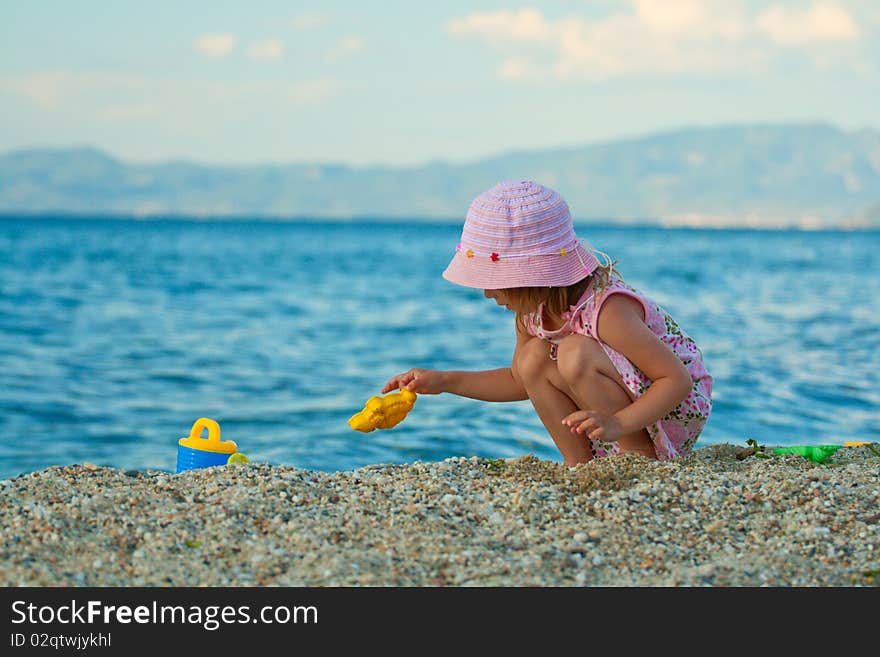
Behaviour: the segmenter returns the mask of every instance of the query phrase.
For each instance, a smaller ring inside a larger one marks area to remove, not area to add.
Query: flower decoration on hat
[[[567,249],[563,248],[562,247],[559,251],[559,255],[564,257],[565,256],[567,255]]]
[[[499,254],[494,252],[492,254],[491,252],[490,258],[492,262],[497,262],[499,259]]]
[[[466,256],[469,258],[473,258],[474,256],[474,252],[470,249],[469,248],[466,252]]]

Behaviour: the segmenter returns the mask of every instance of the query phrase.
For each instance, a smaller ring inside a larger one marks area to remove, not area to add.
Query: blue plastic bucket
[[[177,468],[176,469],[177,473],[187,470],[227,464],[230,454],[193,449],[178,444]]]

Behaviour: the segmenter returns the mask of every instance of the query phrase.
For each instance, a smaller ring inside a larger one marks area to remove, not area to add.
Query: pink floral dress
[[[593,338],[601,345],[627,386],[630,396],[634,401],[645,393],[652,381],[623,355],[601,340],[595,329],[602,304],[613,294],[623,294],[638,300],[644,308],[646,324],[680,359],[691,375],[693,386],[689,395],[674,409],[647,429],[659,460],[668,460],[688,454],[696,442],[708,419],[712,407],[711,394],[713,380],[704,366],[701,352],[695,343],[660,306],[617,278],[612,278],[598,296],[589,288],[579,302],[563,315],[564,325],[556,330],[547,330],[542,327],[543,303],[534,314],[524,316],[525,327],[529,334],[551,342],[550,357],[555,360],[557,344],[567,335],[578,334]],[[591,439],[591,448],[596,458],[619,453],[618,443]]]

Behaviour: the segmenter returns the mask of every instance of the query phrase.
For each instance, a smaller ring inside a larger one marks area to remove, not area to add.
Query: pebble
[[[531,456],[493,460],[457,457],[438,462],[369,465],[352,471],[331,473],[257,463],[179,473],[121,470],[91,464],[56,466],[0,482],[0,586],[569,586],[876,586],[880,581],[880,523],[877,512],[880,487],[880,459],[866,447],[841,449],[825,464],[815,464],[795,455],[738,459],[735,445],[709,445],[680,460],[663,463],[628,454],[570,467]]]

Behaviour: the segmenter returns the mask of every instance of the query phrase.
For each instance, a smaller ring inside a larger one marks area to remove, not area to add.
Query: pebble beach
[[[235,464],[179,473],[125,470],[86,464],[58,466],[0,481],[0,582],[5,586],[592,586],[612,587],[763,586],[857,587],[880,584],[880,451],[875,444],[841,449],[821,465],[793,454],[762,457],[729,443],[702,447],[686,458],[663,463],[632,455],[601,459],[572,468],[528,455],[513,459],[453,458],[442,461],[369,466],[349,471],[325,472],[258,463]]]

